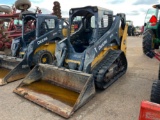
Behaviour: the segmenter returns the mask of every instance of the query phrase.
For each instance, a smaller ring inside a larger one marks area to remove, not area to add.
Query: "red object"
[[[2,42],[6,42],[6,38],[2,38],[1,40]]]
[[[16,26],[14,24],[14,20],[13,19],[9,22],[8,31],[16,30]]]
[[[74,27],[74,29],[78,29],[78,24],[75,24]]]
[[[159,51],[157,52],[158,51],[154,51],[155,56],[154,57],[158,60],[160,61],[160,55]]]
[[[7,42],[6,44],[5,42],[5,47],[9,49],[11,48],[11,43]]]
[[[4,37],[2,36],[4,35],[0,34],[0,38]]]
[[[141,104],[140,112],[139,119],[140,120],[160,120],[160,105],[152,102],[146,101],[142,101]]]
[[[155,26],[157,22],[157,18],[154,14],[150,19],[150,21],[149,21],[151,24],[151,26]]]
[[[0,50],[3,46],[3,43],[4,42],[0,41]]]
[[[145,32],[144,31],[144,26],[142,26],[141,29],[141,33]]]
[[[18,37],[22,35],[22,33],[17,33],[19,32],[16,33],[15,31],[15,34],[10,34],[9,37],[12,38],[10,37],[14,38]]]

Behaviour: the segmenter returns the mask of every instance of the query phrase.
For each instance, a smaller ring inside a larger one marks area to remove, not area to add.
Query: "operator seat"
[[[41,26],[40,27],[40,36],[43,35],[49,31],[49,30],[48,26],[46,22],[42,22]]]

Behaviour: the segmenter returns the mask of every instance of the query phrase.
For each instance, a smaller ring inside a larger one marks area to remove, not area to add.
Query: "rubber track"
[[[120,50],[110,50],[106,56],[104,58],[97,66],[98,67],[94,68],[92,72],[95,79],[95,83],[97,87],[101,89],[105,89],[109,87],[112,84],[126,72],[127,68],[127,61],[125,57],[125,55],[122,60],[124,67],[124,69],[117,74],[112,78],[110,78],[112,79],[108,81],[110,82],[106,82],[102,81],[103,77],[106,72],[115,61],[122,55],[122,51]],[[103,84],[104,86],[101,85]]]

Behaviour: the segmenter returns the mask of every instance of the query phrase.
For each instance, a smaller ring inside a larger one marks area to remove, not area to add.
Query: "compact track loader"
[[[37,63],[52,64],[54,59],[55,45],[55,41],[63,39],[67,34],[67,28],[64,28],[63,25],[66,22],[62,19],[58,19],[57,16],[48,14],[43,14],[29,13],[27,14],[23,14],[23,20],[22,18],[23,23],[22,28],[22,36],[14,39],[11,47],[12,57],[10,56],[0,55],[0,85],[3,85],[16,80],[23,78],[30,70],[33,66],[37,64]],[[28,29],[31,28],[33,29]]]
[[[62,40],[56,43],[55,60],[54,65],[42,64],[35,66],[29,74],[24,78],[22,82],[14,91],[16,93],[31,101],[36,103],[62,116],[67,118],[71,116],[76,110],[82,106],[92,98],[95,94],[95,86],[100,89],[106,89],[126,72],[127,68],[126,51],[126,46],[127,30],[128,26],[126,22],[125,14],[121,13],[114,15],[112,11],[107,9],[94,6],[88,6],[86,7],[78,8],[74,8],[69,11],[70,16],[69,21],[70,28],[76,20],[81,20],[81,24],[75,32]]]

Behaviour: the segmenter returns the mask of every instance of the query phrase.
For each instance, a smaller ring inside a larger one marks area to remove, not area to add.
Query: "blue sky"
[[[15,4],[13,3],[17,0],[0,0],[0,4]],[[45,0],[30,0],[31,2],[39,4],[37,3],[42,2]]]
[[[132,20],[135,26],[141,26],[144,24],[144,20],[146,12],[147,12],[148,8],[152,8],[152,5],[159,3],[160,5],[160,0],[56,0],[59,1],[61,5],[62,15],[64,17],[68,17],[68,12],[70,8],[81,7],[92,5],[94,5],[106,8],[111,10],[114,11],[114,14],[121,13],[125,13],[126,15],[127,20]],[[41,8],[43,13],[48,13],[52,12],[53,4],[54,1],[50,0],[31,0],[32,4],[32,10],[33,10],[38,6]],[[10,5],[14,4],[15,1],[13,0],[0,0],[0,4],[5,4]]]
[[[10,0],[6,0],[4,1],[5,0],[0,0],[0,3],[3,4],[12,4],[14,2]]]

